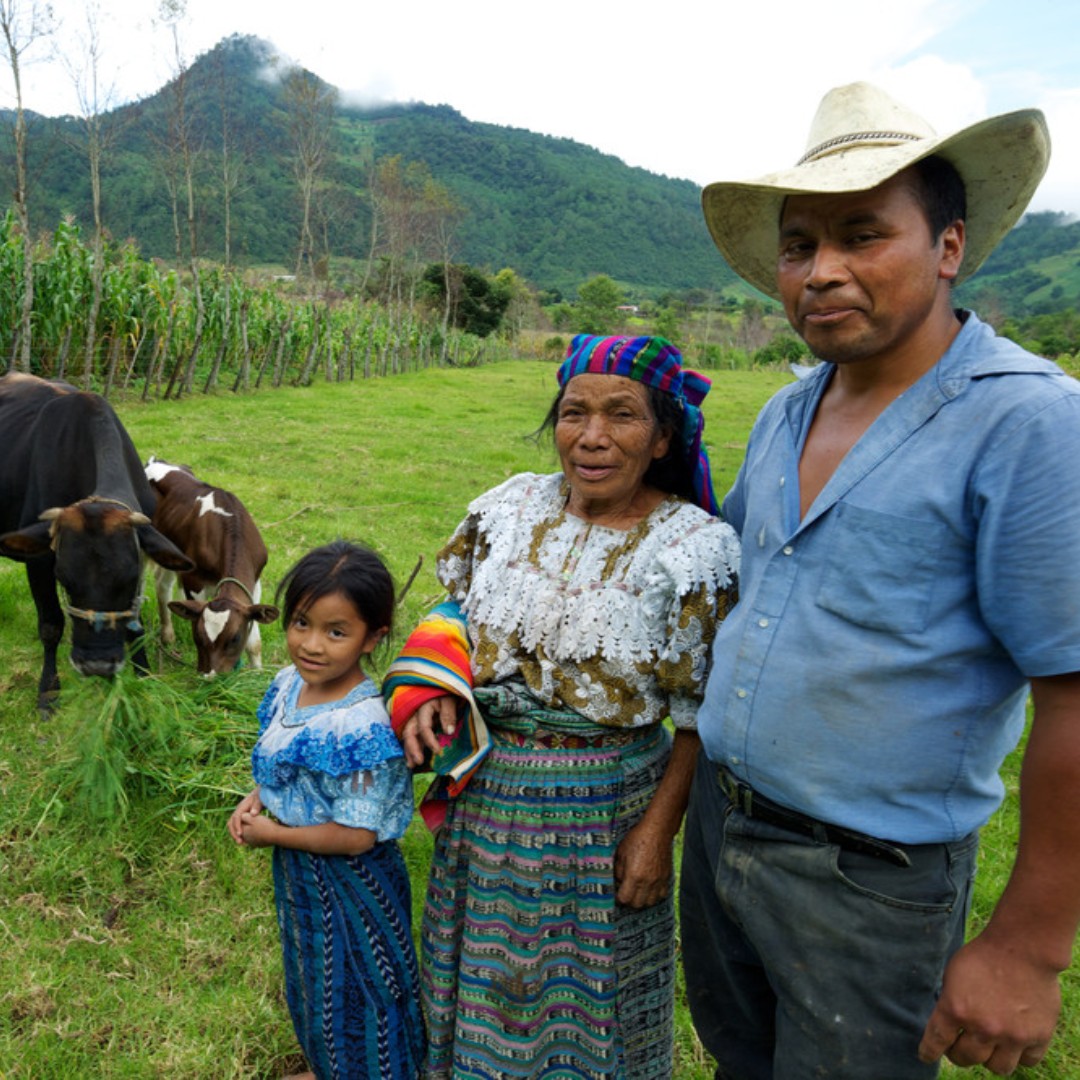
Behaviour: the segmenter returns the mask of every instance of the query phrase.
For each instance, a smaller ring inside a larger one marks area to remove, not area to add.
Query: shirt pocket
[[[943,523],[916,520],[842,503],[836,507],[823,540],[828,553],[816,600],[819,607],[866,628],[898,633],[924,632],[929,622],[932,594],[940,560],[949,542],[948,530]]]

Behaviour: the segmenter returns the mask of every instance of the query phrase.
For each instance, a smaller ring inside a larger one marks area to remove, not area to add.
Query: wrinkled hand
[[[1057,970],[978,937],[959,950],[947,964],[941,996],[928,1022],[919,1049],[919,1058],[928,1063],[937,1061],[943,1054],[960,1067],[981,1064],[995,1074],[1008,1075],[1019,1066],[1036,1065],[1046,1053],[1062,1005]]]
[[[258,815],[262,813],[263,807],[259,789],[255,788],[252,792],[243,798],[231,814],[228,824],[228,830],[231,837],[239,844],[245,843],[243,832],[243,819],[245,815]]]
[[[642,821],[633,827],[622,840],[615,853],[614,870],[617,902],[636,909],[652,906],[667,897],[670,891],[673,871],[672,843],[670,839],[659,835]]]
[[[405,724],[399,735],[408,765],[413,768],[422,767],[427,756],[436,752],[442,747],[439,737],[439,731],[450,737],[456,731],[458,699],[452,695],[441,695],[423,704]]]

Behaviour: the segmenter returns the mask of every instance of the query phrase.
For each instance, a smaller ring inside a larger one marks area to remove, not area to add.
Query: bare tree
[[[222,280],[223,298],[222,331],[216,354],[203,388],[203,393],[208,393],[214,388],[227,352],[232,323],[233,273],[231,257],[232,245],[232,213],[233,201],[243,186],[245,156],[238,152],[234,144],[229,106],[230,90],[222,51],[218,49],[216,75],[221,126],[221,142],[219,171],[222,199],[223,225],[223,252],[224,260]],[[243,308],[242,318],[246,317],[246,308]],[[248,362],[245,348],[244,365]]]
[[[117,136],[119,130],[111,110],[115,100],[115,84],[102,85],[103,59],[100,29],[102,14],[99,0],[86,0],[85,15],[85,28],[69,51],[62,54],[61,59],[73,83],[79,104],[82,131],[81,146],[86,154],[90,174],[93,222],[90,307],[87,313],[84,346],[84,383],[89,388],[94,366],[97,325],[103,294],[105,252],[105,230],[103,221],[101,189],[101,169],[104,155]]]
[[[24,248],[22,309],[20,323],[20,350],[12,359],[16,369],[29,373],[31,366],[33,291],[33,275],[32,240],[29,217],[26,151],[27,143],[27,128],[22,91],[22,68],[24,55],[39,40],[51,33],[53,20],[51,6],[32,0],[0,0],[0,27],[14,84],[15,110],[14,143],[15,147],[16,187],[14,194],[16,217],[22,235]]]
[[[314,277],[316,259],[314,223],[316,193],[332,155],[333,118],[337,105],[337,92],[311,73],[294,67],[286,73],[283,83],[288,117],[288,129],[295,153],[293,167],[299,190],[301,206],[301,225],[295,272],[298,277],[305,272]]]
[[[195,307],[195,326],[186,361],[182,355],[177,356],[164,396],[168,399],[176,388],[176,396],[192,387],[195,366],[205,328],[206,314],[199,270],[196,207],[196,172],[202,156],[189,100],[188,64],[181,42],[180,25],[186,14],[186,0],[160,0],[159,17],[172,36],[174,75],[167,88],[169,96],[168,133],[165,144],[166,180],[172,202],[178,269],[183,260],[180,214],[184,215],[188,264]],[[178,380],[183,364],[183,377]]]
[[[456,289],[451,287],[453,258],[456,246],[458,226],[465,212],[462,204],[445,186],[430,178],[425,185],[424,195],[426,204],[429,230],[432,240],[442,262],[445,295],[442,319],[442,338],[439,362],[445,365],[448,354],[450,320],[456,301]]]

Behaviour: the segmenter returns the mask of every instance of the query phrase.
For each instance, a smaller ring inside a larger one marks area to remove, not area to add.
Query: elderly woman
[[[559,391],[542,429],[553,429],[562,473],[518,475],[476,499],[438,560],[438,576],[466,618],[471,657],[453,679],[427,679],[433,669],[454,664],[435,636],[411,639],[387,682],[392,714],[410,763],[483,757],[466,784],[442,808],[422,929],[423,989],[430,1038],[429,1077],[580,1077],[669,1080],[672,1074],[674,939],[672,847],[684,813],[698,747],[694,726],[714,630],[735,599],[738,539],[716,515],[699,407],[709,381],[681,367],[679,351],[662,338],[606,338],[578,335],[558,373]],[[423,705],[408,697],[409,671],[429,687]],[[447,746],[447,732],[478,746]],[[444,695],[439,687],[456,687],[462,697]],[[454,621],[442,606],[443,628]]]

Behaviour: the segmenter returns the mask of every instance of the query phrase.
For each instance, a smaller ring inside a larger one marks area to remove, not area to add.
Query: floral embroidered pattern
[[[734,602],[739,553],[738,540],[729,526],[682,499],[670,496],[633,529],[622,531],[591,524],[566,513],[567,486],[561,475],[520,474],[478,498],[438,559],[439,578],[466,611],[474,649],[473,666],[477,686],[519,677],[551,708],[569,708],[608,726],[645,726],[670,715],[678,726],[692,727],[703,688],[710,644],[717,624]]]

